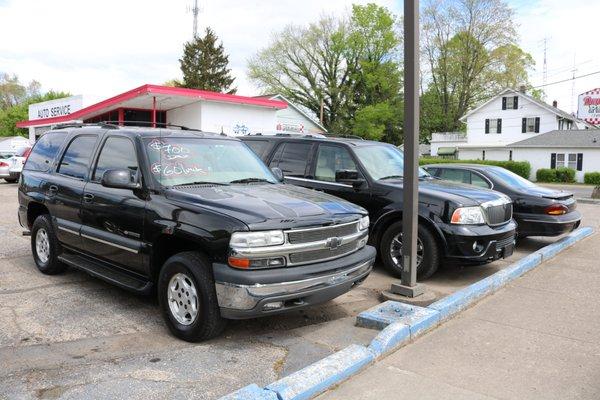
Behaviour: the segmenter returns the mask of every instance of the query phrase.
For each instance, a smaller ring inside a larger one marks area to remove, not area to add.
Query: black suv
[[[399,276],[402,268],[401,256],[403,154],[397,147],[388,144],[360,139],[303,137],[295,138],[282,135],[265,136],[258,135],[241,138],[270,166],[282,169],[287,182],[335,195],[367,208],[371,219],[370,242],[378,248],[380,257],[387,268]],[[516,225],[512,218],[512,204],[510,198],[495,191],[433,179],[425,170],[420,169],[418,247],[417,261],[419,278],[424,279],[432,275],[437,269],[442,258],[479,263],[493,260],[511,255],[514,249]]]
[[[270,171],[252,151],[240,141],[226,136],[183,130],[115,127],[111,125],[61,127],[44,134],[35,145],[24,167],[19,186],[19,222],[30,231],[33,257],[40,271],[47,274],[58,274],[68,265],[134,292],[149,293],[155,288],[167,326],[177,337],[191,341],[206,339],[220,334],[226,319],[241,319],[284,312],[323,302],[339,296],[364,280],[371,271],[376,253],[374,248],[367,245],[369,217],[363,208],[326,194],[281,183],[281,171]]]

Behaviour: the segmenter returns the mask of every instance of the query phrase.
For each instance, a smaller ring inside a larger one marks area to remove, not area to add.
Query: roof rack
[[[355,135],[337,134],[325,134],[326,137],[337,138],[347,138],[352,139],[365,140],[365,139],[359,136]]]
[[[287,133],[283,132],[269,133],[256,132],[258,133],[250,133],[243,136],[266,136],[287,137],[308,138],[325,138],[325,136],[321,134],[313,134]]]
[[[125,121],[116,121],[108,120],[100,122],[100,123],[113,126],[121,127],[125,126],[130,127],[133,125],[121,125],[125,123],[130,124],[137,124],[132,127],[139,125],[149,125],[155,125],[151,127],[175,127],[184,130],[203,132],[200,129],[190,128],[186,126],[168,123],[163,122],[141,121],[133,121],[129,120]]]
[[[52,125],[51,130],[55,129],[72,128],[79,128],[89,126],[99,126],[108,129],[116,129],[120,128],[116,125],[115,125],[108,123],[101,122],[93,123],[68,122],[64,123],[60,123]]]

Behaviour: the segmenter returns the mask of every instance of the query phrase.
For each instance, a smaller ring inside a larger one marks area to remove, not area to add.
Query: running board
[[[94,277],[96,277],[122,288],[133,292],[146,295],[150,293],[153,285],[150,281],[137,278],[129,274],[105,266],[98,262],[77,254],[64,253],[58,256],[58,260],[70,266],[83,271]]]

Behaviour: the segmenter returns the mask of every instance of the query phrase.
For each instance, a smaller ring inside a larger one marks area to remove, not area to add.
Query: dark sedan
[[[581,215],[576,209],[577,204],[572,194],[568,192],[550,189],[539,186],[506,169],[494,166],[473,164],[432,164],[423,167],[433,176],[440,179],[464,183],[495,190],[509,196],[513,202],[514,212],[513,216],[518,225],[517,229],[519,237],[536,236],[555,236],[575,230],[581,224]]]

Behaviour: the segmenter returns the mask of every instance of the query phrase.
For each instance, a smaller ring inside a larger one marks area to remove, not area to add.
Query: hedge
[[[584,174],[584,183],[588,184],[592,184],[598,186],[600,186],[600,172],[589,172]]]
[[[538,169],[536,173],[536,180],[539,182],[546,182],[553,183],[551,182],[564,183],[575,183],[575,176],[576,172],[575,169],[564,167],[554,169],[545,169],[547,168]]]
[[[506,161],[484,160],[458,160],[454,159],[432,158],[422,158],[418,161],[420,165],[432,164],[447,163],[475,164],[492,165],[501,167],[511,171],[520,176],[526,179],[529,179],[531,168],[530,162],[525,161]]]

